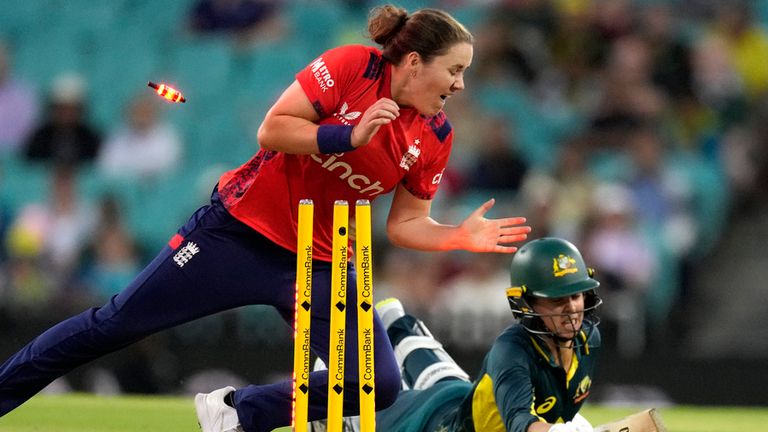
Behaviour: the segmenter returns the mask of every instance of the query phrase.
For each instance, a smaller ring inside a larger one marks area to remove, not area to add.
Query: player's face
[[[561,337],[568,339],[574,338],[581,327],[583,321],[584,301],[584,293],[578,293],[567,297],[553,298],[538,298],[533,305],[535,312],[541,315],[541,318],[549,331]]]
[[[407,104],[412,106],[420,113],[427,116],[433,116],[443,109],[447,99],[454,94],[464,89],[464,73],[471,63],[473,55],[473,46],[468,43],[459,43],[451,47],[444,55],[435,57],[428,63],[420,62],[414,66],[415,73],[411,80]]]

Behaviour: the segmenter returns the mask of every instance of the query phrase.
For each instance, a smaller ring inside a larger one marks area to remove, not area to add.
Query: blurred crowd
[[[533,229],[532,237],[561,236],[577,244],[603,284],[604,323],[614,331],[616,348],[625,356],[638,355],[649,344],[648,336],[669,325],[670,311],[696,291],[690,276],[700,260],[717,245],[732,215],[768,198],[768,67],[768,8],[758,1],[674,0],[414,0],[396,2],[410,9],[429,6],[447,9],[476,34],[475,58],[467,77],[467,90],[449,101],[445,108],[455,131],[454,152],[433,209],[444,220],[457,222],[478,204],[493,196],[499,203],[492,213],[526,216]],[[97,60],[74,65],[35,57],[33,39],[17,27],[0,27],[0,322],[66,315],[102,303],[128,283],[212,189],[219,172],[246,160],[257,148],[254,132],[266,108],[296,72],[323,50],[342,43],[366,43],[361,32],[370,0],[342,1],[174,0],[177,19],[167,19],[156,50],[145,55],[158,60],[147,71],[160,73],[165,49],[175,45],[178,60],[200,55],[209,72],[185,71],[199,80],[179,90],[190,93],[188,106],[171,106],[144,87],[155,76],[136,72],[143,83],[98,80]],[[377,297],[396,295],[449,343],[469,347],[486,346],[512,318],[503,292],[508,283],[507,256],[459,253],[427,254],[389,247],[383,230],[385,214],[374,214]],[[146,2],[113,0],[96,8],[111,20],[121,20]],[[98,40],[88,40],[87,56],[131,64],[140,60],[98,50]],[[27,2],[25,13],[51,19],[43,2]],[[13,6],[0,12],[0,22],[15,20]],[[242,313],[238,326],[254,330],[253,320]],[[223,57],[210,56],[211,46],[224,42]],[[195,326],[187,326],[178,337],[196,339]],[[207,334],[215,334],[215,319],[209,319]],[[28,66],[47,61],[43,72]],[[278,81],[268,81],[269,74],[282,75]],[[265,81],[280,84],[264,90]]]

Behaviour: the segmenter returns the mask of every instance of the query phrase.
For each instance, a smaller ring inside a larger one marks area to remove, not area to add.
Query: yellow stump
[[[308,420],[308,406],[310,362],[310,333],[311,311],[312,268],[313,234],[313,201],[305,199],[300,201],[298,211],[298,226],[296,288],[295,293],[294,336],[294,363],[292,401],[292,422],[293,430],[297,432],[306,432]]]
[[[373,295],[371,221],[371,209],[369,200],[361,200],[356,201],[356,236],[355,240],[356,246],[357,292],[359,379],[360,417],[361,432],[375,432],[375,381],[373,331]]]
[[[334,202],[332,253],[330,317],[328,392],[328,410],[327,431],[342,431],[344,385],[344,366],[345,362],[346,306],[347,273],[348,223],[349,214],[347,201],[339,200]]]

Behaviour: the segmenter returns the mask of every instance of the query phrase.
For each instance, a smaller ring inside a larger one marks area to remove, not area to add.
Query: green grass
[[[137,431],[194,432],[198,429],[191,398],[134,396],[100,397],[89,395],[76,394],[60,396],[37,396],[18,409],[0,419],[0,432],[133,432]],[[680,406],[660,409],[660,413],[670,432],[698,432],[753,431],[765,430],[768,423],[768,407],[753,408]],[[594,425],[606,423],[626,416],[647,407],[615,408],[589,405],[582,410],[582,414]],[[291,428],[280,428],[278,432],[288,432]]]
[[[757,431],[766,430],[768,426],[768,407],[713,407],[678,406],[658,409],[669,432],[712,432],[735,431]],[[580,411],[593,425],[603,424],[620,419],[643,409],[652,407],[616,408],[588,405]]]

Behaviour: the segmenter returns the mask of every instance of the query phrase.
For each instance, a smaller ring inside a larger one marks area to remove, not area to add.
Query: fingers
[[[393,100],[385,98],[381,98],[367,109],[365,115],[373,119],[386,118],[392,120],[396,119],[400,114],[398,105]]]
[[[383,125],[391,123],[394,119],[387,118],[385,117],[381,117],[383,118],[379,118],[373,119],[368,123],[369,125],[379,127]]]
[[[511,217],[507,218],[503,218],[495,220],[499,223],[500,227],[507,227],[515,225],[519,225],[524,223],[528,220],[524,217]]]
[[[353,147],[358,147],[367,144],[378,131],[381,126],[388,124],[395,120],[399,115],[399,107],[393,100],[386,98],[381,98],[367,109],[360,121],[354,128],[352,142]]]
[[[516,252],[518,248],[513,246],[509,246],[497,245],[493,250],[492,252],[499,253],[506,253],[508,254]]]
[[[501,236],[498,241],[499,244],[505,244],[521,242],[526,240],[527,238],[527,234],[519,234],[521,235],[507,236]]]
[[[519,217],[514,218],[506,218],[498,221],[499,223],[498,236],[495,240],[495,244],[491,252],[504,253],[514,253],[519,249],[514,246],[510,246],[510,244],[522,242],[526,240],[529,232],[531,232],[531,227],[527,226],[517,226],[519,224],[525,222],[525,218]],[[516,226],[505,226],[502,222],[507,222],[507,224]]]
[[[524,223],[528,220],[524,217],[510,217],[506,218],[494,219],[499,225],[502,228],[508,227],[514,225],[519,225]],[[495,204],[495,199],[491,198],[474,211],[472,216],[479,217],[483,217]],[[530,232],[530,227],[520,227],[523,228],[527,228],[526,232]]]
[[[483,204],[473,212],[473,215],[478,216],[483,216],[494,206],[495,202],[495,198],[491,198]]]
[[[521,234],[526,234],[532,231],[530,226],[517,226],[515,227],[501,227],[499,233],[502,236],[513,236]]]

